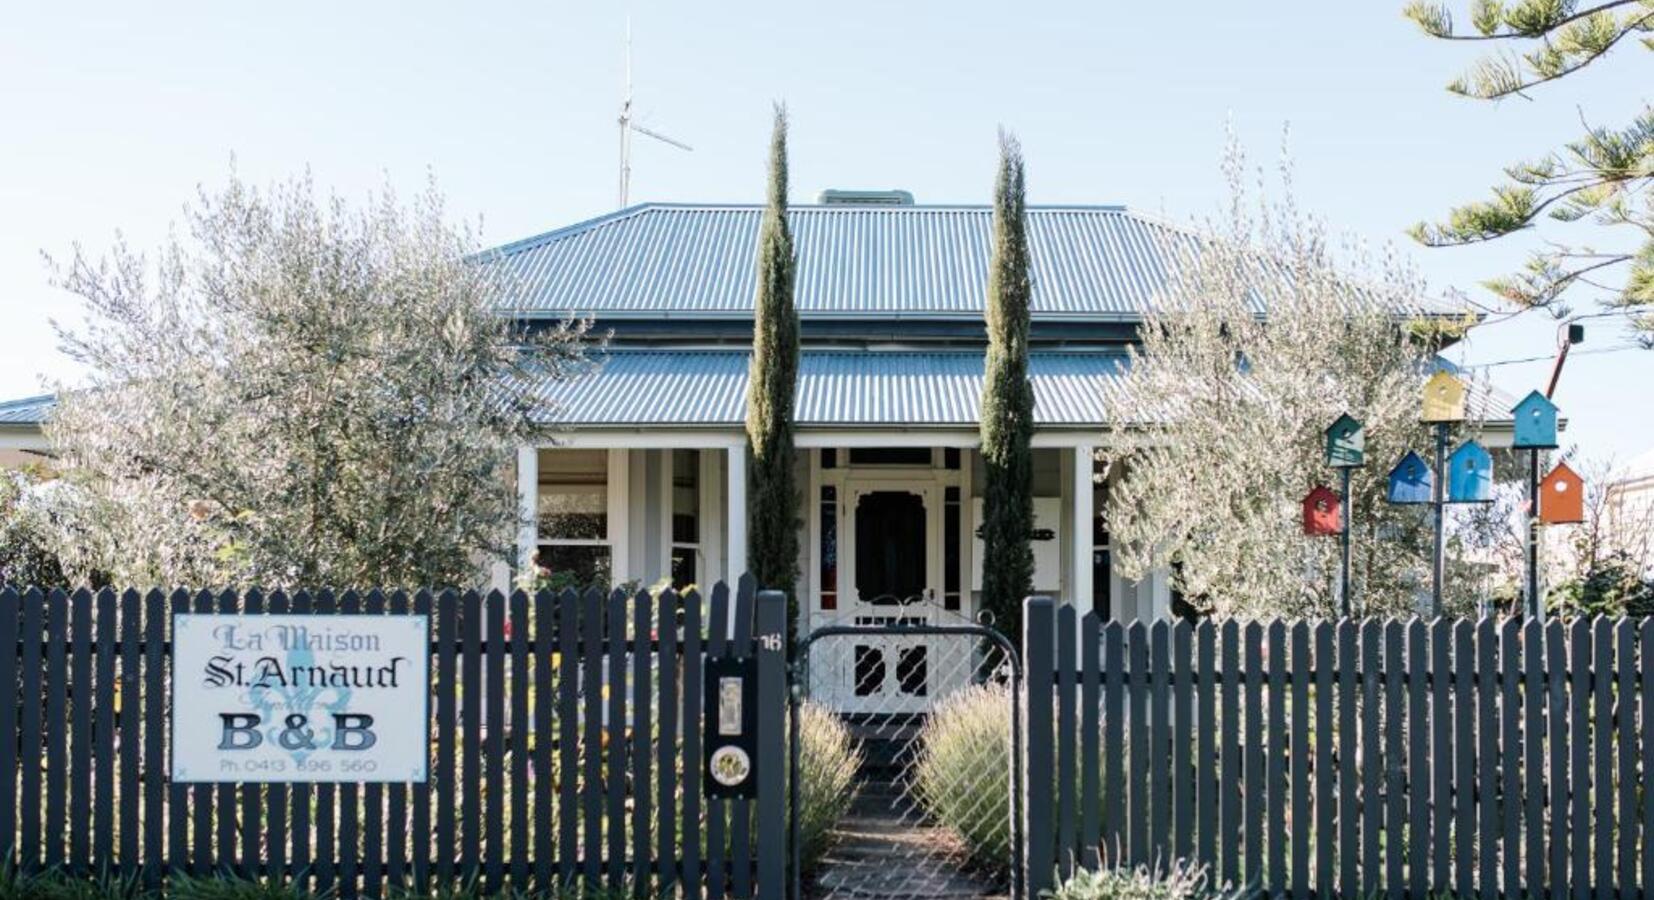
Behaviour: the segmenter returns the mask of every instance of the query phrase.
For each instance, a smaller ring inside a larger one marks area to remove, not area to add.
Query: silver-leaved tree
[[[587,345],[585,325],[572,321],[529,332],[501,313],[514,286],[475,252],[474,232],[447,224],[441,197],[433,185],[406,204],[387,188],[359,206],[318,194],[309,176],[258,190],[233,176],[221,190],[203,190],[185,212],[184,230],[148,258],[119,243],[105,259],[80,252],[54,268],[59,285],[83,298],[87,316],[80,327],[58,326],[62,347],[85,368],[85,381],[61,393],[46,434],[61,459],[67,490],[56,492],[73,535],[61,556],[80,578],[99,572],[118,584],[282,586],[461,585],[477,583],[490,560],[506,556],[517,524],[513,450],[544,423],[544,382],[578,375]]]
[[[1253,202],[1247,195],[1243,155],[1231,145],[1225,166],[1232,194],[1227,219],[1197,230],[1166,229],[1162,252],[1176,262],[1171,280],[1142,326],[1141,345],[1132,349],[1129,372],[1109,401],[1116,436],[1105,456],[1123,471],[1113,475],[1107,511],[1120,575],[1136,580],[1157,567],[1172,568],[1174,587],[1198,610],[1221,615],[1336,615],[1337,541],[1303,534],[1300,502],[1316,483],[1338,484],[1323,460],[1323,429],[1346,410],[1365,423],[1368,467],[1353,479],[1354,608],[1369,613],[1410,613],[1428,584],[1432,526],[1424,507],[1393,507],[1384,500],[1384,473],[1406,448],[1428,451],[1431,437],[1419,421],[1421,390],[1442,334],[1464,324],[1455,318],[1424,314],[1425,285],[1401,260],[1330,239],[1322,223],[1300,212],[1290,200]]]

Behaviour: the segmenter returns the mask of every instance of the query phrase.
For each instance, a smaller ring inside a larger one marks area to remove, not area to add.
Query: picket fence
[[[749,576],[733,592],[719,582],[704,600],[698,593],[499,592],[152,592],[0,590],[0,683],[16,690],[0,709],[0,756],[0,834],[19,870],[115,875],[155,887],[171,875],[277,877],[321,893],[376,896],[404,886],[421,892],[471,882],[489,890],[573,884],[711,898],[781,895],[784,824],[780,765],[759,768],[762,800],[702,798],[702,672],[706,658],[758,656],[759,744],[772,760],[783,759],[784,654],[755,652],[754,634],[780,634],[786,605],[780,594],[756,592]],[[173,612],[428,614],[431,618],[431,778],[427,784],[176,784],[167,779],[171,616]]]
[[[1049,685],[1050,697],[1028,695],[1027,821],[1029,897],[1081,864],[1165,864],[1177,858],[1209,866],[1212,880],[1284,896],[1648,896],[1654,880],[1654,620],[1601,619],[1541,624],[1491,621],[1189,622],[1119,625],[1035,598],[1027,604],[1024,653],[1029,685]]]

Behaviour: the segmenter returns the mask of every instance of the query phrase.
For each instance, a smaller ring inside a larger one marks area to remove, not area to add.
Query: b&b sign
[[[177,613],[174,617],[171,776],[175,782],[425,782],[428,768],[428,616],[419,615],[254,615]]]

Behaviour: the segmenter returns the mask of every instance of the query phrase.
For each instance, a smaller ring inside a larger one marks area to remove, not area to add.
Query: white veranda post
[[[726,527],[727,535],[727,566],[726,577],[733,581],[745,573],[747,568],[746,465],[746,447],[742,445],[727,447],[728,474]]]
[[[1077,613],[1082,614],[1090,610],[1093,590],[1093,466],[1094,446],[1080,445],[1073,448],[1072,502],[1073,518],[1070,534],[1070,554],[1072,565],[1068,603],[1076,608]]]

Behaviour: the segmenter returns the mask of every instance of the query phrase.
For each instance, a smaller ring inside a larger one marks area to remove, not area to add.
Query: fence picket
[[[1383,687],[1384,705],[1384,749],[1385,871],[1384,882],[1387,896],[1397,898],[1403,896],[1405,884],[1405,831],[1409,801],[1405,789],[1406,772],[1405,737],[1410,725],[1406,720],[1405,647],[1403,622],[1392,620],[1385,623],[1383,636],[1384,652]]]
[[[1098,742],[1101,731],[1100,676],[1101,635],[1098,615],[1094,609],[1082,615],[1080,622],[1080,750],[1080,809],[1081,813],[1079,863],[1089,869],[1100,866],[1101,817],[1100,750]]]
[[[118,713],[119,763],[119,876],[135,882],[139,873],[142,818],[140,775],[140,753],[143,737],[140,733],[141,687],[140,648],[142,598],[137,591],[129,589],[121,594],[119,632],[121,705]],[[7,669],[13,654],[6,653],[0,663],[0,684],[15,684]],[[15,606],[0,612],[0,626],[8,626],[16,633]],[[0,778],[8,785],[15,783],[10,770],[0,759]],[[0,830],[12,835],[9,816],[0,813]],[[13,733],[5,717],[5,710],[0,710],[0,733]],[[11,791],[0,791],[0,803],[8,803]],[[4,633],[0,633],[0,647],[11,646]]]
[[[1475,870],[1476,823],[1472,792],[1475,786],[1474,703],[1474,680],[1476,668],[1474,652],[1474,632],[1470,622],[1462,620],[1455,623],[1453,631],[1453,656],[1454,754],[1452,799],[1454,812],[1454,889],[1461,896],[1467,896],[1474,890]]]
[[[384,856],[386,861],[385,880],[391,894],[399,894],[407,889],[409,846],[409,809],[410,793],[421,789],[417,783],[393,783],[385,786],[385,800],[386,804]],[[398,590],[389,595],[388,611],[391,616],[404,616],[410,613],[409,595],[404,591]],[[429,746],[424,761],[427,774],[430,768]],[[429,725],[427,704],[427,720],[424,724],[428,734]],[[428,646],[431,640],[428,632],[424,640]],[[428,829],[428,819],[424,827]]]
[[[1570,751],[1568,791],[1570,795],[1570,815],[1567,820],[1573,833],[1575,846],[1571,858],[1570,880],[1575,891],[1583,892],[1589,888],[1591,875],[1590,838],[1588,831],[1591,820],[1589,754],[1590,746],[1589,719],[1591,707],[1589,702],[1593,671],[1590,623],[1585,618],[1577,618],[1570,627],[1569,743]]]
[[[1048,773],[1054,772],[1053,711],[1050,692],[1054,676],[1052,647],[1055,641],[1054,610],[1050,598],[1030,598],[1024,605],[1023,655],[1027,662],[1026,734],[1032,738],[1026,744],[1024,832],[1026,841],[1025,895],[1038,896],[1052,886],[1058,852],[1053,842],[1052,818],[1053,802],[1053,782]],[[1141,623],[1132,625],[1132,645],[1147,654]],[[1141,731],[1142,720],[1132,722],[1133,732]],[[1134,856],[1142,851],[1135,841],[1130,851]]]
[[[1219,794],[1219,816],[1220,820],[1219,865],[1223,882],[1237,885],[1241,877],[1241,822],[1240,807],[1244,782],[1240,764],[1239,741],[1240,725],[1239,684],[1241,672],[1239,661],[1239,624],[1231,618],[1220,626],[1220,709],[1219,713],[1221,790]]]
[[[1485,617],[1475,626],[1476,656],[1476,688],[1477,774],[1475,802],[1479,815],[1478,832],[1481,836],[1477,851],[1479,864],[1478,877],[1481,896],[1491,899],[1497,893],[1498,861],[1497,849],[1501,832],[1501,822],[1495,774],[1498,749],[1496,634],[1493,620]]]
[[[19,664],[21,655],[13,650],[19,646],[21,605],[19,593],[12,587],[0,587],[0,689],[8,692],[0,701],[0,735],[19,735],[18,714],[24,699],[20,692]],[[17,830],[17,792],[12,789],[18,782],[17,774],[19,743],[12,739],[0,741],[0,783],[6,786],[0,790],[0,834],[6,838],[0,869],[12,864]]]
[[[1127,627],[1126,638],[1128,687],[1126,696],[1129,703],[1126,720],[1128,749],[1127,754],[1128,784],[1126,789],[1128,838],[1127,859],[1132,866],[1152,864],[1154,857],[1149,847],[1148,762],[1149,753],[1148,730],[1148,633],[1145,625],[1138,620]],[[1029,668],[1030,683],[1041,683],[1035,670]],[[1042,770],[1031,761],[1028,767],[1029,773]],[[1033,718],[1030,712],[1030,734],[1044,734],[1032,730]]]
[[[91,769],[92,747],[91,704],[95,694],[92,678],[91,632],[93,599],[90,592],[83,588],[70,593],[69,672],[69,725],[70,757],[68,777],[69,793],[69,816],[74,825],[68,829],[69,842],[65,868],[71,874],[82,875],[87,871],[89,824],[92,820],[91,799]]]
[[[481,686],[483,691],[482,744],[482,776],[484,788],[484,826],[486,846],[480,867],[483,871],[485,890],[496,893],[503,884],[504,863],[508,850],[504,841],[504,817],[506,786],[504,782],[504,738],[507,726],[505,715],[505,629],[507,599],[498,589],[488,592],[483,598],[484,681]]]
[[[411,877],[415,892],[422,895],[429,889],[433,854],[433,832],[431,820],[432,791],[438,782],[434,776],[437,758],[428,751],[426,757],[427,777],[424,784],[417,783],[410,786],[411,820],[409,850]],[[436,599],[429,590],[420,590],[415,595],[413,602],[413,613],[427,616],[428,638],[435,638],[439,633],[438,621],[440,617]],[[440,646],[426,665],[427,675],[434,676],[442,658],[448,654]],[[436,696],[428,703],[427,716],[430,712],[429,707],[438,705],[446,688],[432,676],[431,681]],[[441,750],[440,735],[444,732],[451,734],[451,729],[443,727],[431,731],[439,736],[433,749]],[[449,786],[453,783],[451,779],[441,783]],[[451,788],[442,792],[451,795]],[[447,721],[438,719],[439,726]],[[432,729],[432,724],[427,720],[427,727]]]
[[[53,590],[48,597],[47,625],[46,762],[46,822],[44,830],[44,865],[48,870],[63,865],[66,818],[66,773],[68,678],[68,596],[63,590]]]
[[[112,589],[105,587],[96,594],[94,668],[96,680],[88,701],[93,709],[93,795],[94,801],[92,871],[109,873],[116,871],[113,853],[115,815],[119,802],[114,792],[115,755],[114,708],[118,689],[115,680],[116,595]]]
[[[382,892],[382,883],[387,867],[384,844],[384,798],[385,788],[381,783],[373,782],[362,786],[361,832],[362,838],[360,861],[362,892],[369,897],[379,897]],[[374,589],[367,594],[362,607],[365,613],[382,617],[386,611],[386,599],[382,590]]]
[[[672,862],[678,856],[675,849],[676,793],[674,760],[678,723],[674,705],[678,689],[675,631],[677,597],[671,591],[663,591],[658,598],[657,618],[661,640],[658,705],[657,807],[660,819],[657,852],[660,861],[660,891],[669,890],[675,879]],[[686,881],[693,876],[685,872],[682,877]]]
[[[435,877],[440,885],[451,884],[456,874],[457,788],[457,708],[459,697],[457,679],[458,661],[458,594],[449,588],[437,595],[437,734],[436,781],[448,789],[435,791],[437,821],[434,832]]]
[[[1432,893],[1446,892],[1452,883],[1452,815],[1454,762],[1452,754],[1453,740],[1452,672],[1451,657],[1452,621],[1438,618],[1431,626],[1430,666],[1433,781],[1431,792],[1433,853],[1430,887]]]
[[[1072,876],[1078,853],[1076,813],[1078,808],[1075,794],[1077,771],[1075,756],[1077,740],[1077,715],[1075,694],[1076,646],[1076,612],[1071,604],[1063,604],[1056,611],[1056,678],[1055,691],[1056,721],[1056,845],[1057,869],[1061,878],[1066,879]]]
[[[1195,628],[1196,645],[1195,658],[1198,683],[1195,720],[1195,734],[1197,765],[1197,849],[1195,855],[1199,865],[1215,867],[1217,863],[1218,780],[1216,766],[1216,631],[1209,620],[1203,620]]]
[[[351,900],[357,896],[359,870],[360,802],[360,787],[353,783],[340,783],[336,790],[336,808],[338,817],[336,854],[338,878],[337,894],[345,900]],[[361,610],[361,598],[355,590],[346,590],[339,599],[338,610],[339,614],[359,614]]]
[[[1360,658],[1361,690],[1359,724],[1359,741],[1361,748],[1361,778],[1358,803],[1360,822],[1360,873],[1361,897],[1374,897],[1381,889],[1381,855],[1380,832],[1384,811],[1379,801],[1384,769],[1381,741],[1382,656],[1381,651],[1382,626],[1378,621],[1369,619],[1363,622],[1360,629]]]
[[[1591,842],[1594,862],[1593,883],[1600,894],[1614,883],[1613,847],[1616,840],[1613,797],[1614,787],[1611,740],[1613,720],[1612,678],[1614,671],[1614,650],[1611,624],[1607,618],[1598,616],[1593,622],[1593,659],[1591,672],[1593,753],[1590,793],[1594,816]]]
[[[582,874],[587,890],[595,890],[601,873],[602,849],[602,654],[598,650],[602,640],[603,592],[594,586],[584,594],[581,610],[581,675],[583,731],[581,795]]]
[[[216,842],[211,857],[212,861],[209,868],[215,874],[226,875],[232,872],[238,861],[236,842],[237,832],[235,820],[238,803],[238,785],[233,782],[219,782],[214,791],[213,812]],[[218,594],[215,611],[222,614],[236,613],[239,606],[239,599],[233,591],[225,590]]]
[[[1126,833],[1123,826],[1125,813],[1125,753],[1121,752],[1126,746],[1124,720],[1124,629],[1119,621],[1111,621],[1103,627],[1102,665],[1103,723],[1104,732],[1102,741],[1103,791],[1102,844],[1108,862],[1117,864],[1125,860]]]
[[[1151,863],[1170,858],[1170,795],[1171,773],[1169,769],[1170,752],[1168,675],[1169,671],[1169,626],[1162,618],[1149,628],[1148,689],[1149,713],[1149,746],[1147,757],[1149,817],[1149,837],[1147,861]]]
[[[730,838],[732,862],[731,886],[733,895],[740,900],[752,897],[752,857],[751,822],[752,804],[750,800],[737,799],[730,801]],[[734,606],[734,619],[729,654],[734,657],[750,657],[754,654],[752,641],[755,605],[756,583],[751,574],[743,574],[738,582]]]
[[[706,802],[707,810],[706,842],[707,858],[706,894],[712,900],[720,900],[725,896],[726,886],[727,844],[725,840],[726,818],[729,801],[721,799],[710,799]],[[707,627],[708,636],[707,658],[718,658],[725,655],[729,630],[729,592],[726,583],[718,582],[713,590]]]
[[[1334,650],[1336,627],[1332,622],[1323,621],[1316,624],[1313,636],[1316,692],[1315,697],[1315,848],[1315,871],[1314,886],[1317,896],[1328,896],[1336,889],[1335,868],[1336,826],[1336,771],[1333,734],[1336,661]]]
[[[582,598],[571,588],[563,590],[557,603],[559,662],[558,688],[559,780],[557,872],[559,885],[567,888],[573,883],[578,855],[579,818],[578,792],[578,692],[579,678],[578,631]]]
[[[606,851],[608,867],[608,888],[618,894],[623,878],[626,857],[625,774],[628,769],[626,732],[627,624],[630,618],[627,614],[629,595],[624,589],[616,588],[609,595],[606,616],[607,659],[608,663],[606,749]]]
[[[1308,744],[1309,708],[1309,682],[1312,665],[1309,649],[1309,625],[1300,621],[1294,624],[1290,632],[1291,667],[1290,720],[1291,735],[1288,741],[1290,786],[1290,857],[1292,894],[1300,900],[1307,898],[1309,891],[1309,838],[1311,818],[1310,803],[1312,792],[1310,777],[1310,752]]]
[[[534,597],[534,637],[536,648],[534,655],[534,745],[533,749],[534,791],[534,888],[540,893],[549,893],[552,887],[556,826],[553,814],[553,794],[557,780],[552,762],[554,705],[557,699],[553,648],[557,613],[556,595],[542,588]]]
[[[699,900],[703,890],[701,839],[701,771],[702,653],[702,594],[692,589],[684,596],[682,625],[683,655],[682,714],[680,719],[682,730],[682,867],[679,875],[682,895],[689,900]],[[663,640],[669,640],[678,630],[677,622],[669,622],[660,629]],[[663,874],[660,884],[669,884]]]
[[[633,654],[632,693],[632,783],[641,787],[633,791],[632,830],[632,857],[638,860],[646,859],[650,854],[651,793],[646,787],[653,784],[651,736],[654,728],[652,709],[655,702],[649,662],[659,655],[638,652]],[[632,633],[640,644],[650,636],[653,628],[652,597],[641,590],[632,600]],[[652,875],[640,868],[635,874],[634,895],[641,898],[652,894]],[[655,634],[663,651],[666,644],[676,636],[668,633],[667,622],[662,622],[662,627]],[[671,698],[662,698],[662,703],[669,704]],[[669,883],[662,872],[662,884]],[[663,745],[670,742],[661,737]]]
[[[1500,775],[1499,794],[1503,828],[1502,849],[1502,887],[1504,892],[1513,895],[1519,891],[1521,883],[1521,780],[1520,753],[1523,739],[1520,729],[1519,679],[1521,674],[1518,625],[1514,619],[1506,619],[1499,628],[1500,734]]]
[[[1525,840],[1525,878],[1531,896],[1538,900],[1546,883],[1546,837],[1545,722],[1547,691],[1544,647],[1545,637],[1544,625],[1531,618],[1522,627],[1522,649],[1524,681],[1522,689],[1525,775],[1523,779]]]
[[[1641,623],[1639,639],[1639,655],[1641,676],[1640,711],[1641,746],[1643,750],[1642,767],[1642,844],[1641,886],[1645,891],[1654,890],[1654,853],[1646,849],[1654,844],[1654,761],[1649,760],[1654,751],[1654,617],[1645,617]]]
[[[165,755],[163,741],[167,734],[163,724],[167,701],[165,694],[165,655],[163,649],[167,626],[165,598],[160,591],[151,589],[144,599],[144,690],[143,758],[149,771],[143,779],[144,886],[152,890],[160,888],[164,870],[163,828],[165,821],[164,786],[158,770]],[[29,796],[29,776],[25,768],[23,784],[25,804]],[[27,645],[23,659],[28,660],[29,654]],[[30,640],[30,644],[38,645],[37,640]],[[25,718],[30,713],[26,705]]]
[[[1172,737],[1171,758],[1171,784],[1173,807],[1173,833],[1169,859],[1188,859],[1192,853],[1193,839],[1194,780],[1191,755],[1193,738],[1191,731],[1192,718],[1191,651],[1191,628],[1187,620],[1179,619],[1171,627],[1172,674],[1172,707],[1170,720]]]
[[[1631,619],[1621,619],[1615,627],[1617,650],[1617,725],[1618,769],[1617,813],[1621,831],[1618,841],[1618,884],[1623,894],[1635,895],[1640,886],[1637,865],[1638,849],[1649,836],[1640,833],[1640,818],[1636,809],[1638,755],[1649,748],[1641,747],[1636,723],[1637,669],[1635,625]],[[1515,767],[1512,760],[1507,771],[1514,772]],[[1643,658],[1642,663],[1646,666],[1650,661]]]
[[[1359,670],[1357,651],[1358,628],[1353,621],[1346,619],[1340,622],[1337,629],[1338,710],[1337,733],[1339,761],[1338,794],[1339,892],[1353,897],[1359,894],[1359,821],[1356,774],[1357,746],[1357,702],[1359,686],[1356,677]]]
[[[1428,629],[1422,620],[1415,618],[1408,623],[1405,639],[1408,677],[1407,728],[1407,776],[1410,793],[1408,800],[1408,894],[1416,900],[1423,900],[1429,889],[1430,812],[1428,792],[1431,781],[1430,768],[1428,703],[1429,693],[1425,678],[1428,659]]]
[[[1561,824],[1569,822],[1568,734],[1569,730],[1567,695],[1568,678],[1566,633],[1560,621],[1552,620],[1546,628],[1544,646],[1547,658],[1547,693],[1550,760],[1548,769],[1550,798],[1548,817],[1550,823]],[[1572,872],[1569,863],[1569,827],[1553,827],[1549,829],[1551,841],[1550,880],[1553,897],[1566,897]]]
[[[238,871],[241,878],[256,878],[260,875],[263,859],[262,849],[263,833],[266,823],[262,802],[263,788],[257,781],[243,783],[240,787],[240,832],[238,836],[241,853]],[[248,590],[242,599],[242,610],[249,614],[261,614],[264,610],[264,599],[262,591],[255,588]]]
[[[1267,707],[1266,718],[1268,731],[1260,747],[1265,756],[1266,841],[1264,854],[1266,881],[1273,891],[1284,891],[1286,884],[1287,817],[1285,752],[1287,746],[1286,723],[1287,689],[1285,677],[1287,648],[1285,626],[1277,619],[1271,621],[1266,629]]]
[[[529,756],[530,722],[529,700],[532,693],[528,650],[532,636],[528,594],[521,589],[510,593],[508,629],[510,676],[510,699],[509,738],[511,765],[509,782],[510,854],[510,879],[514,891],[526,891],[528,887],[530,832],[529,810],[530,778]]]
[[[333,784],[323,782],[314,786],[315,805],[314,822],[315,849],[313,862],[316,891],[324,895],[337,891],[337,835],[335,802],[338,788]],[[330,589],[320,589],[314,599],[314,612],[318,615],[335,615],[338,610],[338,599]]]
[[[312,820],[312,785],[300,782],[293,785],[290,792],[292,831],[292,863],[294,871],[293,883],[297,890],[304,890],[313,876],[311,824]],[[296,591],[291,600],[293,614],[300,615],[310,614],[313,610],[314,599],[306,590]]]
[[[1243,797],[1244,875],[1246,882],[1256,888],[1265,887],[1263,855],[1265,775],[1264,771],[1265,711],[1262,688],[1265,675],[1262,625],[1256,621],[1247,623],[1243,631],[1242,654],[1244,668],[1243,701],[1242,773]]]

